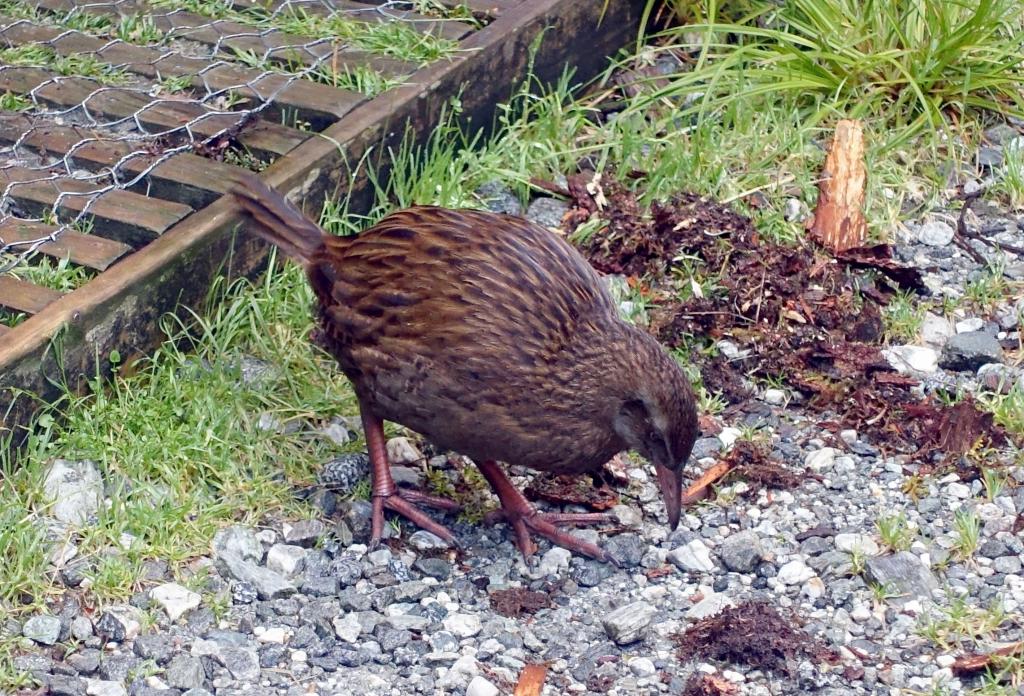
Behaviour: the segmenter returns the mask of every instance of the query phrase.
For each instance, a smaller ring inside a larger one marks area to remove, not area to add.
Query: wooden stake
[[[818,201],[810,231],[813,238],[828,249],[836,253],[849,249],[864,246],[867,234],[867,228],[863,210],[866,180],[862,122],[855,120],[840,120],[837,125],[820,184]]]
[[[540,696],[545,681],[548,668],[547,664],[527,664],[523,669],[515,689],[514,696]]]

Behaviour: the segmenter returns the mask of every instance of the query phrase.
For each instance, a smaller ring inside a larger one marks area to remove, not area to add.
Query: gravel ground
[[[966,646],[934,643],[950,611],[1003,605],[1004,619],[966,647],[990,647],[1024,639],[1024,548],[1019,531],[1024,498],[1024,466],[1010,449],[991,454],[991,462],[1005,462],[1006,485],[998,492],[951,474],[917,479],[917,463],[849,430],[827,431],[786,390],[765,389],[725,419],[721,433],[698,440],[692,464],[694,474],[712,464],[746,432],[768,444],[772,458],[803,477],[794,490],[752,489],[742,480],[721,488],[715,502],[688,507],[678,531],[669,533],[656,484],[646,466],[632,469],[614,513],[615,530],[577,532],[608,547],[623,564],[619,570],[543,544],[532,567],[522,562],[504,526],[489,528],[446,519],[463,546],[458,554],[428,533],[404,527],[376,551],[366,549],[369,504],[342,496],[367,472],[366,457],[352,454],[327,463],[322,478],[331,488],[311,492],[327,521],[283,521],[258,529],[235,527],[218,532],[207,557],[196,560],[173,580],[166,563],[149,562],[146,588],[127,603],[94,609],[80,604],[82,575],[90,561],[74,558],[74,546],[56,548],[53,560],[67,589],[51,613],[6,620],[3,630],[22,637],[25,650],[15,661],[58,695],[203,694],[511,694],[526,664],[548,665],[543,694],[858,694],[957,693],[979,682],[955,676],[951,667]],[[923,379],[924,388],[1024,385],[1021,369],[1012,365],[1024,300],[1009,301],[987,317],[962,316],[955,323],[930,315],[918,344],[894,347],[887,355],[895,367]],[[932,293],[957,296],[982,268],[952,244],[951,219],[939,216],[908,225],[897,241],[898,258],[922,268]],[[103,481],[93,463],[58,460],[47,477],[47,493],[58,499],[53,524],[89,524],[90,513],[103,504]],[[739,645],[679,648],[683,632],[732,606],[754,623],[720,631]],[[403,439],[388,444],[400,482],[418,482],[417,444]],[[982,223],[1003,225],[997,240],[1024,246],[1023,219],[984,209]],[[900,514],[906,518],[908,548],[896,553],[883,542],[876,522]],[[978,521],[977,547],[964,554],[956,514]],[[528,208],[537,217],[559,219],[565,204],[548,198]],[[1003,272],[1010,279],[1024,279],[1024,259],[1007,254]],[[355,421],[333,424],[343,439]],[[495,206],[512,205],[496,186]],[[763,646],[782,644],[766,662]]]

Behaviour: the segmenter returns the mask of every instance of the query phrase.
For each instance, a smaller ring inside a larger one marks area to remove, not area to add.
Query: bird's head
[[[698,432],[697,417],[692,389],[680,366],[656,343],[653,350],[641,351],[636,355],[647,363],[637,365],[629,392],[620,405],[614,417],[613,428],[628,446],[648,459],[655,467],[657,478],[665,503],[670,525],[673,530],[677,527],[680,515],[683,468],[689,457]]]

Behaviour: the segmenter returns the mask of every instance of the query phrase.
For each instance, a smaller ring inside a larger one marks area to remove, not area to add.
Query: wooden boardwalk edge
[[[370,147],[381,153],[401,142],[407,122],[417,126],[420,139],[426,139],[450,97],[460,95],[463,121],[477,128],[492,125],[496,105],[508,99],[525,76],[531,47],[541,30],[545,34],[534,57],[534,75],[545,84],[558,80],[567,64],[575,67],[576,81],[587,81],[605,68],[609,56],[636,38],[641,2],[632,0],[572,0],[537,0],[512,8],[466,40],[459,55],[416,72],[409,83],[362,104],[318,137],[309,138],[264,173],[266,181],[287,191],[299,189],[307,210],[319,210],[326,195],[348,190],[347,173]],[[254,276],[263,269],[268,247],[238,230],[238,216],[228,200],[222,198],[196,212],[131,257],[131,263],[118,263],[78,290],[65,295],[11,331],[5,332],[0,345],[0,436],[27,424],[38,404],[17,392],[24,389],[50,401],[60,395],[56,385],[66,380],[79,386],[114,349],[129,360],[151,350],[162,338],[157,324],[165,313],[202,304],[211,280],[220,272],[231,277]],[[364,176],[353,184],[352,211],[366,210],[373,194]]]

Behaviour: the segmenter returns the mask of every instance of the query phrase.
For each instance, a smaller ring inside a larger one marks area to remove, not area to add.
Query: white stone
[[[686,619],[699,620],[720,613],[723,609],[735,606],[735,604],[728,596],[723,593],[719,593],[707,592],[702,600],[688,609],[685,614]]]
[[[287,640],[288,636],[288,632],[286,628],[278,626],[267,628],[261,633],[257,635],[257,641],[263,643],[271,643],[284,644]]]
[[[711,558],[709,550],[702,540],[694,539],[683,546],[673,550],[668,555],[668,560],[681,569],[693,572],[712,572],[715,568],[715,564]]]
[[[618,608],[605,615],[601,621],[607,635],[618,645],[625,645],[641,639],[657,611],[654,606],[642,601],[638,601]]]
[[[970,487],[962,483],[956,482],[945,485],[945,493],[952,497],[963,499],[969,498],[971,494]]]
[[[859,435],[856,429],[845,429],[840,431],[839,435],[845,444],[852,445],[858,441]]]
[[[277,543],[270,547],[267,552],[266,563],[266,568],[290,577],[302,569],[308,551],[300,546]]]
[[[570,551],[560,547],[553,547],[543,555],[538,566],[537,573],[541,578],[550,575],[558,575],[564,570],[568,570],[570,560],[572,555]]]
[[[498,696],[499,692],[498,688],[484,677],[477,675],[471,680],[466,690],[466,696]]]
[[[424,456],[416,446],[406,437],[395,437],[387,441],[386,446],[387,454],[389,462],[393,465],[406,465],[416,463],[423,460]]]
[[[953,240],[955,232],[954,228],[950,225],[944,222],[938,221],[930,221],[921,225],[917,232],[917,238],[920,243],[930,246],[942,247],[947,245]]]
[[[947,319],[931,312],[925,313],[920,331],[920,337],[923,343],[931,347],[940,348],[944,345],[949,337],[954,333],[953,328]]]
[[[461,638],[468,638],[479,634],[482,628],[481,620],[478,616],[469,614],[457,613],[446,617],[443,621],[443,625],[446,630]]]
[[[118,682],[86,678],[86,693],[90,696],[126,696],[127,692],[124,686]]]
[[[771,405],[783,405],[786,401],[787,394],[784,390],[773,388],[769,388],[764,391],[763,398],[765,402]]]
[[[189,611],[198,607],[201,602],[201,596],[176,583],[166,583],[154,588],[150,592],[150,597],[164,609],[171,621],[175,621]]]
[[[823,447],[806,455],[805,460],[805,466],[818,473],[831,469],[838,451],[830,447]]]
[[[94,514],[98,511],[103,498],[103,484],[99,471],[94,463],[88,460],[76,461],[57,459],[50,466],[43,483],[43,495],[45,500],[53,505],[51,512],[52,516],[64,523],[76,526],[82,525]]]
[[[812,600],[815,600],[823,596],[825,592],[825,585],[822,579],[818,576],[814,576],[805,582],[801,589],[801,594],[802,594]]]
[[[879,546],[872,537],[866,534],[856,533],[843,533],[835,535],[835,544],[837,549],[849,553],[858,553],[869,556],[877,556],[880,552]]]
[[[304,650],[292,650],[290,656],[292,662],[299,663],[303,663],[307,662],[308,658],[308,653]]]
[[[333,618],[333,627],[338,638],[348,643],[356,643],[362,631],[362,626],[354,614],[347,614],[347,615]]]
[[[648,677],[654,675],[657,671],[653,661],[645,657],[637,657],[629,661],[628,665],[632,673],[638,677]]]
[[[810,568],[800,559],[796,559],[788,562],[779,569],[777,576],[777,581],[785,585],[795,585],[800,584],[808,580],[815,575],[814,571]]]
[[[78,555],[78,548],[71,540],[61,540],[57,544],[50,553],[49,558],[51,564],[57,568],[61,568]]]
[[[976,317],[970,317],[956,322],[955,327],[957,334],[980,331],[984,325],[983,319]]]
[[[730,448],[743,433],[740,429],[733,427],[724,427],[717,437],[723,444],[726,449]]]
[[[934,373],[938,367],[938,354],[933,348],[913,345],[897,345],[880,351],[892,367],[898,372],[905,373],[909,372]]]

